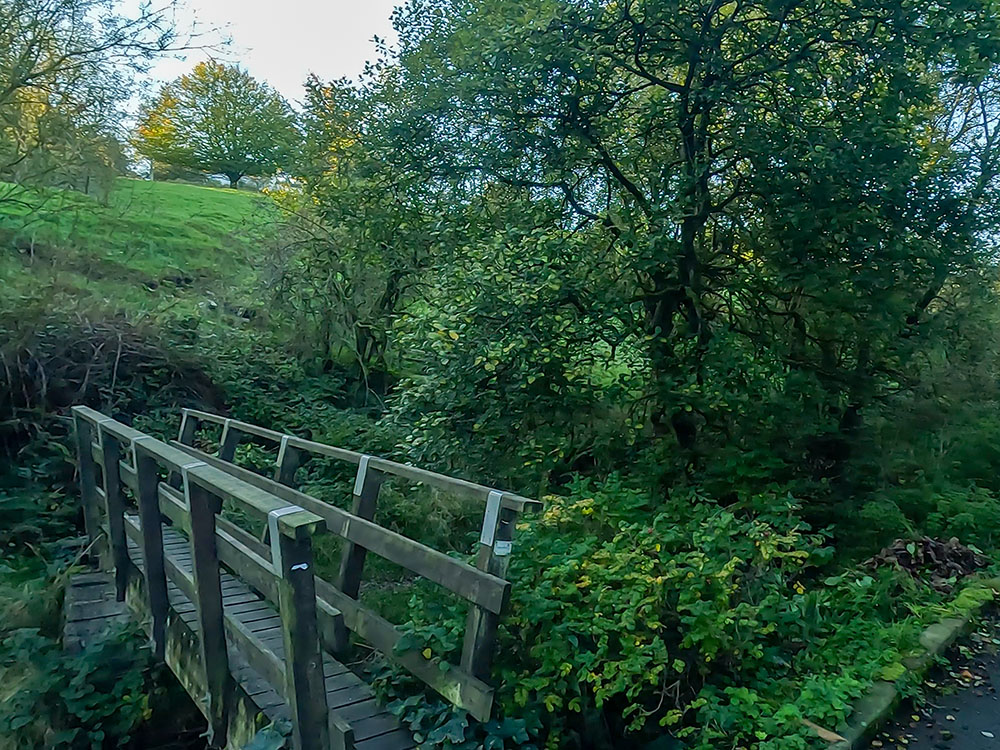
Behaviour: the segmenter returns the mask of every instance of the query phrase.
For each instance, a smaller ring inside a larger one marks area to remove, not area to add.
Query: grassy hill
[[[69,310],[98,307],[128,316],[153,314],[188,315],[197,310],[236,310],[252,301],[261,257],[259,240],[266,224],[274,217],[271,202],[260,194],[174,183],[156,183],[122,178],[117,183],[106,204],[76,192],[55,190],[24,190],[0,183],[0,276],[7,299],[43,301],[51,307]]]

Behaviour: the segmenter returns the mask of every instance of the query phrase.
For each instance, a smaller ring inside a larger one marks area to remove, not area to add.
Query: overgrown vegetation
[[[498,714],[477,726],[386,664],[370,664],[391,704],[431,747],[602,748],[628,746],[794,750],[818,743],[806,721],[834,730],[873,679],[896,679],[926,624],[993,596],[977,577],[896,567],[901,555],[956,538],[998,564],[1000,406],[996,241],[999,9],[987,0],[933,5],[898,2],[732,2],[580,3],[557,0],[434,0],[408,3],[395,14],[401,42],[356,83],[307,81],[295,182],[265,195],[119,179],[105,203],[45,186],[10,185],[0,206],[0,331],[0,450],[11,459],[0,511],[9,570],[62,570],[72,557],[41,546],[72,534],[77,522],[63,411],[82,401],[163,434],[176,430],[176,406],[193,405],[544,498],[544,514],[521,521],[510,574],[513,596],[497,655]],[[408,625],[405,647],[455,661],[466,613],[424,585],[377,566],[365,599]],[[389,486],[380,500],[381,522],[454,554],[472,551],[481,509]],[[302,476],[306,490],[343,506],[352,479],[331,462],[314,461]],[[335,549],[322,549],[320,569],[336,566]],[[248,447],[239,459],[250,465],[266,459]],[[898,539],[879,564],[862,562]],[[36,638],[25,630],[6,643]]]

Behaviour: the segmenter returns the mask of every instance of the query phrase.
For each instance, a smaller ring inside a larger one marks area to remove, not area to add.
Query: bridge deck
[[[356,750],[408,750],[416,746],[411,734],[401,726],[398,720],[378,703],[371,688],[345,665],[324,652],[324,678],[329,709],[353,727]],[[283,659],[284,649],[280,617],[273,605],[244,583],[227,572],[221,574],[224,609]],[[237,645],[229,642],[230,668],[234,678],[257,707],[269,720],[290,719],[288,706],[276,690],[241,657]],[[103,630],[105,617],[121,618],[121,608],[103,588],[100,597],[83,595],[87,605],[67,613],[67,643],[71,632],[75,643]],[[189,539],[174,529],[163,527],[164,555],[186,572],[193,573]],[[171,609],[194,635],[199,628],[196,607],[178,587],[168,580],[168,590]],[[144,570],[142,549],[129,538],[128,553],[137,570]],[[71,584],[71,589],[95,591],[93,574],[84,574]],[[127,523],[139,526],[138,516],[126,516]]]

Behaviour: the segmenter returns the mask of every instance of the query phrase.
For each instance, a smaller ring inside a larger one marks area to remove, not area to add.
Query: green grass
[[[174,183],[157,183],[120,178],[105,204],[76,192],[57,190],[27,190],[0,183],[0,277],[6,293],[34,299],[42,295],[46,301],[70,309],[95,303],[113,312],[129,315],[157,313],[187,315],[221,306],[239,307],[253,303],[261,257],[259,237],[274,217],[273,205],[261,194]]]

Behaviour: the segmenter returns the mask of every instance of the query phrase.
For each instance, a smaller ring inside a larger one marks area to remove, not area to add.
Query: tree
[[[121,12],[113,0],[6,0],[0,4],[0,179],[14,183],[41,182],[79,187],[90,185],[92,175],[114,173],[117,166],[123,105],[131,95],[133,75],[146,69],[148,62],[158,54],[184,47],[189,40],[181,40],[175,30],[168,5],[156,8],[143,4],[132,15]]]
[[[156,162],[227,176],[233,189],[243,176],[269,176],[291,164],[298,140],[294,114],[285,100],[267,85],[257,81],[241,68],[210,61],[197,64],[191,72],[164,86],[156,97],[142,109],[136,133],[135,144],[139,152]]]
[[[1000,34],[989,2],[965,2],[960,23],[944,10],[895,2],[659,2],[587,3],[444,0],[412,3],[399,14],[402,76],[418,101],[406,126],[394,125],[398,157],[437,181],[500,183],[530,191],[533,203],[558,200],[550,225],[592,232],[595,261],[614,257],[613,283],[582,300],[596,314],[612,304],[624,338],[645,350],[650,370],[645,414],[659,438],[672,435],[689,462],[698,463],[709,445],[730,440],[742,419],[731,411],[721,378],[766,366],[779,393],[793,379],[799,410],[822,415],[806,453],[818,474],[839,475],[863,410],[912,382],[908,377],[950,285],[984,258],[976,212],[982,201],[962,153],[951,150],[941,128],[942,90],[981,90],[997,52]]]

